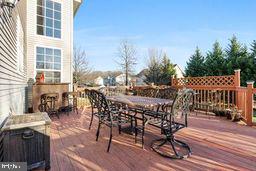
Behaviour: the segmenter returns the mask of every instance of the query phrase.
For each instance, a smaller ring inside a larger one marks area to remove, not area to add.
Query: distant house
[[[145,76],[148,71],[148,69],[143,69],[143,70],[139,72],[136,76],[136,85],[146,85],[145,80],[146,80],[146,76]]]
[[[103,81],[104,85],[107,86],[115,86],[116,85],[116,81],[115,77],[111,76],[108,76],[104,78]]]
[[[145,76],[148,71],[148,69],[143,69],[143,70],[139,72],[136,76],[136,77],[133,78],[133,83],[134,81],[135,85],[145,85],[146,76]],[[184,78],[184,73],[180,66],[176,64],[174,64],[174,68],[176,72],[176,77],[179,78]]]
[[[180,65],[174,64],[174,68],[176,72],[176,77],[179,78],[184,78],[184,74],[183,70],[178,66]]]
[[[104,79],[100,76],[95,79],[94,80],[94,84],[101,86],[105,85],[104,84]]]
[[[115,77],[116,85],[125,85],[126,77],[126,75],[125,74],[121,74]],[[130,83],[131,79],[130,75],[129,77],[128,75],[128,85]]]
[[[135,86],[139,86],[146,85],[145,81],[144,83],[145,77],[144,79],[145,76],[140,77],[136,76],[134,78],[133,76],[131,81]]]

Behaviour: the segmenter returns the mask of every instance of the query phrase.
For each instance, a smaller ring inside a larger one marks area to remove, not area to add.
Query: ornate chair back
[[[195,92],[191,89],[183,89],[178,92],[176,97],[175,98],[172,106],[171,117],[171,122],[175,122],[175,119],[178,119],[184,117],[184,126],[187,126],[187,115],[190,110],[191,101],[193,97],[194,93]]]
[[[96,90],[91,90],[87,89],[85,90],[88,97],[89,101],[91,105],[91,107],[96,108],[97,108],[98,99],[98,95]]]
[[[57,109],[57,105],[56,103],[59,97],[59,94],[57,93],[46,93],[48,94],[43,94],[41,97],[41,102],[43,105],[43,111],[50,112],[48,113],[55,112],[59,109]]]
[[[110,107],[106,98],[104,94],[98,91],[92,90],[93,94],[97,94],[96,103],[96,104],[98,111],[99,119],[102,119],[103,120],[112,122],[112,116],[110,111]]]
[[[156,88],[145,88],[147,89],[138,90],[137,94],[138,96],[149,97],[156,97],[158,93],[158,89]]]
[[[178,90],[172,87],[168,87],[170,88],[159,89],[159,91],[156,97],[158,98],[169,99],[175,99],[175,98],[177,94]]]

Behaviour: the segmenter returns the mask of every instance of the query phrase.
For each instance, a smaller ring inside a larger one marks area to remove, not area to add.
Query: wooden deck
[[[208,170],[256,170],[256,128],[239,125],[218,117],[200,116],[191,115],[189,118],[189,127],[184,129],[178,133],[177,138],[183,140],[189,144],[192,150],[192,157],[182,160],[173,160],[164,158],[153,152],[150,148],[150,141],[159,136],[159,130],[149,126],[146,131],[145,140],[145,149],[142,149],[140,144],[134,144],[134,136],[122,133],[120,136],[115,128],[112,145],[109,153],[106,152],[108,140],[108,129],[103,127],[98,143],[95,140],[96,129],[97,123],[97,119],[94,120],[93,127],[89,132],[88,128],[90,117],[90,111],[85,109],[77,115],[73,113],[69,116],[63,114],[60,119],[52,118],[53,121],[51,129],[51,170],[56,171],[91,170],[109,170],[114,171],[139,170],[137,171],[146,170]]]

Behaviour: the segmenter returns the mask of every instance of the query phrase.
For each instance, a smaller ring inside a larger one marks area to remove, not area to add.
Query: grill
[[[18,115],[13,115],[8,118],[1,130],[0,141],[0,157],[1,161],[6,162],[27,162],[28,170],[37,168],[41,168],[50,169],[50,125],[51,121],[47,113],[43,113],[39,113]]]

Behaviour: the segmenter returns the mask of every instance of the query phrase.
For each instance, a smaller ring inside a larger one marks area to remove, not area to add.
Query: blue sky
[[[127,39],[133,43],[137,48],[138,54],[137,53],[138,63],[134,71],[137,72],[146,67],[146,61],[148,48],[157,48],[161,49],[169,55],[172,62],[179,64],[183,69],[186,65],[186,62],[197,46],[205,53],[211,48],[214,41],[218,40],[224,48],[227,46],[228,40],[232,35],[236,35],[241,42],[249,46],[252,41],[256,39],[256,0],[85,0],[77,14],[74,21],[74,41],[77,46],[81,46],[87,53],[88,59],[94,70],[118,70],[119,68],[115,61],[117,58],[117,49],[121,40]]]

